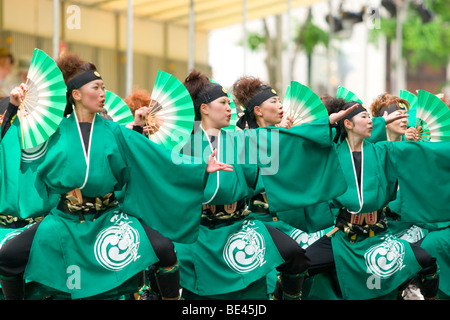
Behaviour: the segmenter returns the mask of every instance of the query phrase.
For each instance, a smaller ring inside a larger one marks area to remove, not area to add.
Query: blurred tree
[[[310,86],[311,84],[311,69],[312,55],[316,46],[322,44],[326,47],[328,47],[329,34],[313,23],[313,19],[310,7],[307,19],[302,26],[296,29],[297,33],[294,40],[295,44],[294,52],[291,58],[290,68],[294,69],[297,57],[299,52],[303,50],[307,56],[307,85]]]
[[[252,51],[264,50],[267,54],[265,61],[269,77],[269,83],[274,84],[279,83],[279,79],[277,79],[277,74],[281,65],[282,60],[280,46],[280,40],[282,36],[282,29],[277,26],[275,35],[270,34],[267,18],[262,19],[263,27],[263,32],[249,32],[247,38],[248,48]],[[308,85],[310,84],[311,76],[311,60],[315,47],[321,44],[328,47],[328,32],[315,25],[312,20],[311,10],[309,10],[308,16],[304,23],[294,22],[298,25],[295,29],[292,40],[294,44],[293,52],[289,62],[289,69],[294,69],[297,59],[299,53],[303,51],[307,55],[308,65]],[[287,48],[286,44],[281,44],[282,49]],[[277,16],[277,19],[281,19],[281,16]]]
[[[406,20],[403,26],[403,55],[407,62],[409,68],[415,69],[421,64],[427,64],[435,68],[439,68],[446,67],[450,61],[450,0],[435,0],[423,2],[426,6],[433,14],[430,21],[423,20],[429,15],[419,11],[414,2],[410,1],[407,12]],[[381,18],[379,29],[372,28],[371,39],[376,40],[381,36],[385,36],[389,44],[395,39],[396,29],[396,20],[394,16],[389,18]]]

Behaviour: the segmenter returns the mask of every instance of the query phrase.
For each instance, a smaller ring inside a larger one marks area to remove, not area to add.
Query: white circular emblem
[[[322,230],[312,233],[309,234],[304,231],[297,229],[295,229],[288,235],[297,242],[301,247],[301,248],[305,249],[321,238],[321,237],[326,233]]]
[[[405,249],[403,243],[395,239],[391,236],[388,236],[382,243],[375,245],[368,249],[364,256],[366,265],[369,272],[381,278],[387,278],[391,276],[396,272],[400,270],[404,267],[403,263],[405,254]]]
[[[409,228],[410,229],[404,230],[394,235],[398,238],[410,242],[408,243],[413,243],[418,241],[424,238],[425,236],[423,229],[417,226],[414,225]]]
[[[253,228],[254,222],[248,221],[243,224],[242,229],[230,236],[223,250],[223,257],[229,267],[236,272],[241,273],[247,273],[262,265],[266,262],[264,258],[265,252],[265,246],[264,237]]]
[[[94,248],[96,260],[105,268],[112,271],[118,271],[122,269],[132,262],[139,258],[138,253],[140,240],[139,233],[137,230],[130,226],[130,223],[123,223],[119,225],[114,225],[100,232],[96,240]]]

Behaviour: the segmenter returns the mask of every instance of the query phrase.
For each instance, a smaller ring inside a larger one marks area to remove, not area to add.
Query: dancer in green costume
[[[308,260],[304,258],[304,251],[294,240],[278,230],[265,224],[261,221],[249,216],[247,204],[253,194],[261,192],[260,185],[271,185],[265,190],[270,204],[281,209],[306,206],[328,199],[334,194],[340,194],[345,191],[345,184],[335,184],[330,188],[325,188],[340,175],[340,169],[332,149],[328,117],[303,128],[287,129],[274,127],[255,130],[229,132],[221,129],[229,125],[230,114],[229,99],[226,92],[220,85],[213,83],[203,74],[193,71],[184,82],[193,97],[196,117],[199,122],[190,142],[185,148],[185,152],[207,156],[217,149],[217,158],[226,163],[233,163],[233,172],[209,175],[203,201],[202,224],[198,240],[193,244],[175,244],[180,261],[181,283],[187,298],[266,299],[265,276],[276,267],[282,274],[284,298],[299,298],[301,289],[301,274],[308,268]],[[287,165],[292,158],[307,151],[311,157],[298,163],[306,169],[312,160],[323,173],[322,180],[314,173]],[[268,86],[263,86],[255,99],[264,101],[277,96],[274,90]],[[295,178],[301,176],[305,184],[312,184],[317,187],[303,193],[304,186]],[[286,183],[287,176],[291,178],[290,183]],[[315,133],[312,138],[308,133]],[[263,184],[257,183],[262,178]],[[319,189],[325,192],[316,193]],[[337,118],[343,114],[333,116]]]
[[[250,216],[262,222],[283,232],[292,238],[304,249],[326,233],[324,230],[334,225],[334,218],[327,201],[310,206],[284,212],[275,212],[270,209],[261,179],[259,179],[257,190],[262,191],[251,197],[249,204]],[[255,105],[249,103],[253,97],[261,91],[261,87],[265,84],[259,79],[254,77],[244,76],[237,80],[233,85],[233,94],[236,100],[236,103],[244,107],[245,112],[239,120],[237,124],[237,128],[243,130],[248,130],[266,127],[277,126],[289,129],[293,124],[293,119],[288,115],[284,115],[280,98],[276,95]],[[282,298],[281,278],[279,273],[276,270],[267,277],[268,293],[276,299]]]
[[[421,219],[414,221],[404,221],[402,218],[401,209],[402,193],[398,190],[396,199],[392,201],[385,208],[386,215],[391,232],[397,237],[420,246],[436,258],[440,271],[439,282],[437,278],[434,281],[436,286],[439,284],[440,291],[444,292],[443,296],[450,295],[450,284],[448,275],[449,265],[448,251],[449,245],[447,240],[448,229],[450,222],[429,223],[425,220]],[[383,94],[373,101],[371,108],[372,115],[376,117],[385,112],[390,114],[395,113],[405,114],[409,109],[409,103],[405,100],[390,94]],[[387,136],[389,141],[400,141],[409,140],[416,141],[419,139],[419,135],[415,127],[408,127],[408,119],[406,118],[386,126]],[[416,295],[416,287],[420,288],[424,277],[415,277],[410,284],[407,283],[399,289],[399,297],[405,299],[416,299],[422,297],[411,297],[411,295]],[[434,234],[428,238],[427,237],[430,232]]]
[[[24,299],[23,280],[34,281],[58,291],[68,294],[75,299],[95,296],[115,289],[152,264],[158,265],[158,278],[163,297],[167,299],[179,299],[179,277],[177,260],[172,241],[193,242],[197,238],[199,221],[198,216],[207,172],[214,172],[218,170],[232,170],[230,166],[216,161],[211,157],[206,164],[185,160],[186,164],[174,163],[172,153],[150,141],[141,135],[111,121],[105,121],[97,113],[102,110],[105,97],[103,80],[93,64],[83,61],[75,55],[67,54],[59,59],[58,63],[68,87],[66,115],[55,134],[50,137],[46,151],[39,160],[35,181],[41,181],[45,186],[46,205],[49,212],[41,222],[36,224],[4,243],[0,251],[0,269],[2,288],[6,299]],[[20,168],[15,164],[20,163],[20,126],[16,120],[6,134],[1,144],[2,152],[8,151],[8,160],[1,163],[3,172],[7,172],[9,178],[20,177]],[[23,86],[12,91],[10,98],[13,105],[18,105],[24,95]],[[114,192],[124,192],[123,203],[116,200]],[[23,199],[19,201],[43,201],[38,198]],[[16,185],[21,190],[20,178]]]
[[[448,153],[449,143],[421,145],[413,142],[380,142],[374,145],[366,140],[371,134],[373,124],[366,109],[357,103],[350,102],[328,111],[344,110],[357,104],[357,109],[348,116],[337,123],[336,151],[343,170],[348,187],[347,192],[333,200],[333,205],[340,209],[334,234],[329,234],[308,247],[306,251],[311,263],[308,274],[313,275],[335,267],[341,291],[344,299],[369,299],[382,297],[394,291],[404,282],[418,273],[429,276],[437,273],[437,267],[434,260],[426,251],[403,240],[394,237],[387,228],[386,220],[382,209],[395,198],[399,168],[403,166],[402,155],[410,146],[415,150],[419,149],[422,156]],[[432,282],[424,294],[425,298],[432,298],[436,295]],[[436,170],[445,170],[445,163],[437,163]],[[438,172],[445,175],[445,171]]]

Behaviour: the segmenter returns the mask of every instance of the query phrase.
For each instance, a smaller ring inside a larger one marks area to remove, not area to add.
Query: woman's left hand
[[[359,103],[355,103],[354,105],[349,108],[344,110],[340,110],[339,112],[333,113],[329,115],[329,120],[330,124],[335,124],[339,121],[344,118],[349,114],[355,109],[357,108],[358,104]]]
[[[418,141],[420,137],[418,131],[422,127],[418,127],[417,130],[415,127],[411,127],[407,129],[405,133],[405,139],[411,141]]]
[[[292,127],[293,125],[293,121],[292,117],[288,116],[286,116],[282,118],[282,121],[276,126],[282,127],[288,129]]]
[[[231,165],[220,162],[215,159],[216,151],[215,149],[211,154],[208,159],[206,170],[206,172],[211,173],[219,171],[233,171],[233,169]]]
[[[144,126],[149,112],[149,108],[147,107],[141,107],[135,111],[134,120],[134,125],[143,127]]]
[[[409,117],[409,114],[405,113],[406,114],[399,114],[395,112],[388,114],[386,110],[383,115],[383,117],[385,120],[386,125],[395,121],[401,119]]]

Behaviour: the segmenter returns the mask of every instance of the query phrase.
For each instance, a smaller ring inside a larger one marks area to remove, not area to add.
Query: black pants
[[[0,275],[7,278],[21,276],[25,270],[28,261],[33,240],[40,223],[36,223],[15,237],[7,241],[0,250]],[[142,225],[159,260],[160,260],[155,266],[162,267],[169,267],[177,263],[177,258],[175,253],[174,246],[170,239],[163,236],[157,231],[143,224]]]
[[[287,235],[279,230],[275,228],[265,225],[271,236],[280,254],[286,262],[276,268],[278,271],[283,272],[287,274],[299,274],[305,272],[308,268],[310,264],[310,259],[306,256],[305,251],[297,242]]]

